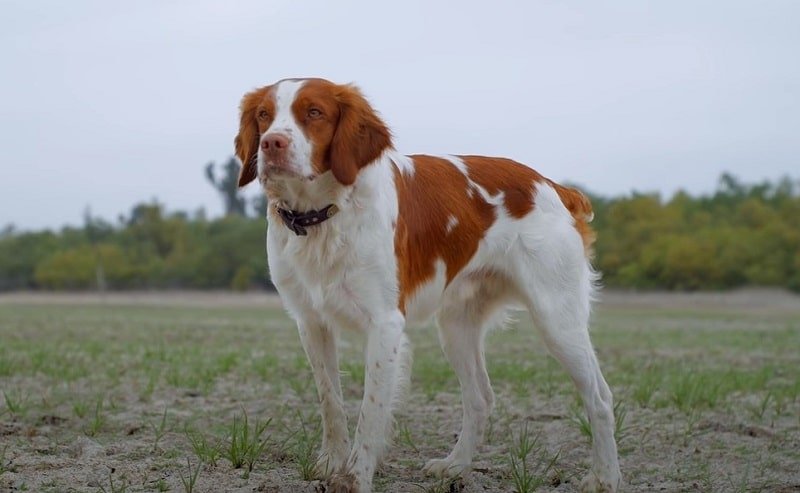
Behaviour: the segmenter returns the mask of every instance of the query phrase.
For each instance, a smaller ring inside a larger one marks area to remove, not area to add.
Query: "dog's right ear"
[[[268,91],[268,87],[264,87],[246,94],[243,98],[240,105],[240,125],[239,132],[234,141],[236,154],[242,165],[238,181],[238,186],[243,187],[255,179],[257,175],[257,155],[260,137],[256,115],[257,108],[259,104],[263,99]]]

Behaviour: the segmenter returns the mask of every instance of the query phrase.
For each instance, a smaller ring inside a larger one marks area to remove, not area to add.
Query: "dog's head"
[[[258,177],[262,183],[272,180],[312,180],[330,171],[340,184],[350,185],[354,183],[360,169],[379,157],[384,150],[392,146],[389,130],[358,89],[352,85],[338,85],[322,79],[286,79],[246,94],[240,104],[241,116],[239,132],[235,139],[235,148],[242,165],[238,184],[243,186]]]

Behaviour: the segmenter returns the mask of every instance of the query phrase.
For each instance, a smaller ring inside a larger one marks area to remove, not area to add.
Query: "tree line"
[[[205,169],[206,178],[219,193],[225,207],[224,217],[209,219],[202,213],[169,212],[158,202],[138,204],[115,224],[85,213],[83,227],[66,227],[58,231],[18,232],[10,225],[0,232],[0,290],[177,289],[238,289],[269,288],[265,247],[265,199],[260,197],[249,204],[235,185],[239,166],[233,157],[221,166],[209,162]],[[722,174],[715,192],[694,196],[681,191],[666,199],[655,193],[637,193],[611,198],[592,195],[597,235],[594,265],[602,272],[604,285],[622,288],[683,290],[724,289],[747,285],[786,287],[800,292],[800,183],[786,178],[773,182],[746,184],[728,174]]]

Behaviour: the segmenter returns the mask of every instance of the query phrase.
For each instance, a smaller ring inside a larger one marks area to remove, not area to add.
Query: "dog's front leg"
[[[331,491],[364,492],[371,491],[372,478],[376,467],[387,445],[391,430],[393,406],[406,379],[407,365],[407,340],[404,330],[405,319],[399,311],[388,314],[382,323],[377,324],[368,332],[365,360],[365,380],[364,393],[353,445],[345,471],[331,479]]]
[[[336,343],[336,333],[321,323],[317,322],[302,321],[297,324],[301,340],[313,373],[319,396],[323,430],[321,448],[314,472],[319,479],[326,478],[343,467],[349,453],[349,439],[340,381]]]

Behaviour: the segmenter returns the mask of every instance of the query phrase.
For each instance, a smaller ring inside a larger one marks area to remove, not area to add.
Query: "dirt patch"
[[[800,295],[785,290],[768,288],[749,288],[720,292],[639,292],[603,288],[598,295],[598,304],[608,309],[653,309],[686,310],[742,312],[763,312],[800,315]],[[95,292],[43,292],[25,291],[0,293],[0,304],[79,305],[133,305],[207,307],[250,307],[257,306],[273,308],[280,307],[280,300],[275,292],[263,291],[234,292],[228,291],[176,291],[134,291],[101,293]]]
[[[653,309],[715,311],[731,313],[753,313],[777,315],[800,315],[800,295],[784,290],[768,288],[747,288],[723,292],[635,292],[604,289],[600,291],[598,302],[610,309]]]

